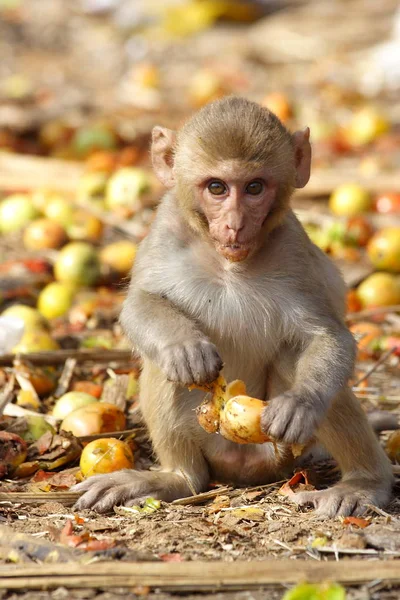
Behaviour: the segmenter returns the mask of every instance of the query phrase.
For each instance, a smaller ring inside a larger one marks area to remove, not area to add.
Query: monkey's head
[[[190,119],[177,134],[170,130],[159,127],[153,128],[152,157],[155,173],[164,185],[175,190],[177,200],[190,226],[203,235],[209,236],[218,252],[230,261],[242,261],[259,248],[269,233],[280,224],[288,207],[290,197],[295,187],[305,187],[310,177],[311,148],[309,138],[309,129],[290,134],[274,114],[257,104],[242,98],[229,97],[207,105]]]

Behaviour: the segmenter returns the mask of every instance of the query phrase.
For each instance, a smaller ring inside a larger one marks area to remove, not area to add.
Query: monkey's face
[[[263,226],[274,204],[278,184],[266,169],[257,169],[252,171],[248,166],[245,168],[227,161],[218,164],[210,175],[203,179],[197,186],[196,198],[198,207],[204,215],[208,223],[209,233],[218,253],[227,259],[235,262],[244,260],[259,247],[261,241]]]

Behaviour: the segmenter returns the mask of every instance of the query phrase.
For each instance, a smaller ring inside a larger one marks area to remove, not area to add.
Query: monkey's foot
[[[177,498],[193,495],[185,480],[179,475],[172,473],[126,470],[122,470],[111,474],[93,476],[71,488],[71,491],[84,492],[75,505],[75,510],[90,509],[103,513],[112,511],[114,506],[119,505],[131,506],[137,504],[146,497],[153,497],[160,500],[171,501]]]
[[[312,505],[316,510],[316,514],[322,517],[331,518],[338,516],[360,516],[368,509],[368,505],[383,507],[389,502],[391,494],[391,486],[384,482],[379,486],[377,483],[359,479],[340,483],[326,490],[311,492],[300,492],[295,494],[291,497],[296,504],[303,505]]]
[[[313,437],[322,417],[314,403],[308,403],[290,391],[285,393],[270,400],[262,413],[261,418],[261,429],[273,439],[282,442],[289,444],[305,444]]]

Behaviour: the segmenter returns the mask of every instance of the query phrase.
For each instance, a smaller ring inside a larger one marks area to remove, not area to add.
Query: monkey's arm
[[[299,325],[292,325],[296,330],[291,333],[296,340],[297,354],[291,388],[281,395],[271,400],[264,412],[262,422],[264,430],[277,439],[290,443],[304,443],[312,437],[324,418],[334,398],[346,384],[352,372],[355,358],[355,343],[351,334],[341,322],[332,317],[322,316],[318,317],[314,314],[309,321],[305,320]],[[277,369],[285,369],[284,359]]]

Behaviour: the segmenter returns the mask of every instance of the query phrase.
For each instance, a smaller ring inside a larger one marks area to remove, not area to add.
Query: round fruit
[[[138,167],[125,167],[118,170],[109,180],[106,192],[106,207],[110,210],[114,210],[120,208],[126,208],[134,212],[138,211],[142,208],[142,204],[140,198],[143,194],[149,191],[151,186],[150,181],[150,177],[147,171]]]
[[[100,273],[100,262],[95,248],[90,244],[83,242],[74,242],[67,245],[61,250],[54,266],[54,273],[57,280],[68,283],[79,285],[85,285],[89,286],[95,284],[99,277]]]
[[[387,441],[386,446],[386,451],[389,457],[392,461],[396,463],[400,463],[400,430],[397,430],[390,435]]]
[[[100,252],[100,262],[110,267],[122,275],[125,275],[129,273],[133,265],[137,250],[136,244],[128,240],[120,240],[104,247]]]
[[[240,395],[229,399],[223,408],[220,414],[220,432],[223,437],[237,443],[263,443],[271,440],[261,429],[261,414],[266,405],[264,401],[244,395]]]
[[[6,316],[13,317],[17,318],[23,321],[26,330],[33,329],[41,329],[47,327],[47,323],[41,314],[35,309],[31,307],[25,305],[19,304],[15,304],[3,311],[2,316]]]
[[[386,193],[377,197],[375,201],[375,207],[377,212],[383,214],[400,214],[400,193]]]
[[[19,435],[5,431],[0,431],[0,478],[9,475],[17,467],[25,461],[27,454],[27,444]]]
[[[60,282],[52,282],[45,287],[41,292],[38,298],[37,306],[39,311],[45,318],[50,319],[60,317],[66,314],[72,305],[76,290],[73,285]]]
[[[21,340],[13,349],[13,353],[25,353],[46,351],[50,351],[59,349],[59,346],[55,340],[45,331],[39,329],[35,330],[32,329],[25,332]]]
[[[108,174],[104,172],[91,172],[83,175],[80,179],[78,187],[78,197],[81,202],[86,204],[95,206],[99,208],[104,208],[104,203],[103,198],[106,190],[106,186],[109,178]]]
[[[67,239],[65,231],[61,225],[49,219],[44,218],[35,220],[26,227],[23,237],[23,242],[27,250],[55,249],[58,248],[64,244]]]
[[[282,93],[278,92],[272,92],[265,97],[262,102],[262,105],[269,109],[273,113],[283,122],[288,121],[293,115],[292,107],[286,95]]]
[[[34,206],[30,197],[25,194],[13,194],[4,199],[0,204],[0,233],[8,233],[22,229],[27,224],[38,216],[38,212]]]
[[[367,247],[368,256],[375,267],[379,269],[397,272],[400,272],[400,226],[395,227],[389,227],[382,229],[375,234],[370,240]]]
[[[335,189],[330,198],[329,203],[330,210],[335,214],[339,216],[354,216],[371,210],[372,204],[372,200],[368,191],[361,186],[355,183],[346,183]]]
[[[396,305],[400,303],[400,278],[387,273],[380,272],[382,273],[374,273],[365,279],[357,288],[357,295],[361,302],[364,308],[370,308],[380,306]]]
[[[47,204],[44,210],[46,217],[66,227],[72,222],[72,216],[74,211],[73,207],[69,201],[62,197],[56,197]]]
[[[90,153],[97,150],[107,150],[114,149],[117,145],[117,138],[115,133],[110,128],[105,125],[99,125],[90,125],[77,130],[72,141],[73,150],[80,156],[86,156]]]
[[[345,238],[346,243],[357,246],[366,246],[369,240],[373,236],[374,230],[372,226],[366,218],[362,216],[358,216],[349,218],[346,225]]]
[[[362,308],[362,305],[360,300],[359,299],[355,290],[350,290],[347,292],[346,299],[346,312],[349,313],[359,312]]]
[[[354,146],[358,146],[370,143],[389,130],[390,125],[386,117],[376,109],[372,107],[365,107],[355,113],[346,131],[346,138],[349,143]]]
[[[53,190],[45,188],[40,188],[33,191],[31,195],[32,202],[36,209],[42,213],[44,213],[49,203],[55,200],[63,199],[63,197],[57,192]]]
[[[93,403],[98,402],[97,398],[87,393],[77,391],[73,391],[65,394],[58,399],[53,409],[53,416],[57,419],[63,420],[71,413],[83,407]]]
[[[98,218],[84,210],[76,210],[73,214],[71,223],[67,227],[67,232],[71,240],[80,240],[94,242],[98,242],[102,236],[104,227],[102,222]]]
[[[80,467],[82,474],[86,477],[100,474],[109,473],[123,469],[132,469],[134,466],[134,458],[132,452],[127,443],[114,438],[105,438],[95,440],[89,443],[83,450],[80,461]]]
[[[126,419],[124,413],[116,406],[112,404],[99,402],[95,402],[74,411],[69,414],[63,421],[61,425],[61,430],[69,431],[76,436],[86,436],[101,433],[105,433],[124,430],[126,425]]]

